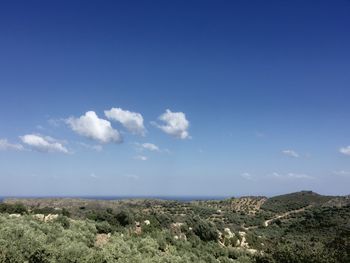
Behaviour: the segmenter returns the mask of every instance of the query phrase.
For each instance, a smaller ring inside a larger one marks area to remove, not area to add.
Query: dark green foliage
[[[166,214],[162,213],[161,214],[153,213],[153,215],[152,215],[155,219],[159,225],[159,226],[163,227],[167,227],[173,222],[170,216]]]
[[[341,233],[350,232],[350,205],[349,206],[339,208],[335,207],[332,208],[328,207],[323,207],[311,209],[299,215],[299,217],[295,217],[292,223],[286,226],[286,234],[292,235],[296,235],[299,233],[303,233],[309,236],[317,237],[323,241],[329,240],[329,238],[334,238]]]
[[[282,212],[287,212],[293,210],[299,209],[311,205],[321,205],[326,202],[332,199],[332,197],[319,195],[319,194],[309,191],[304,191],[300,192],[294,193],[273,197],[268,199],[262,206],[263,209],[269,211],[281,213]]]
[[[88,218],[95,221],[106,221],[112,224],[115,224],[117,221],[114,215],[106,211],[101,211],[95,210],[97,211],[91,210],[87,213],[87,218]]]
[[[272,256],[276,263],[332,263],[339,262],[334,259],[332,255],[326,252],[324,245],[320,243],[316,243],[312,246],[308,246],[304,243],[298,242],[293,242],[291,243],[281,244],[276,247],[272,252]]]
[[[347,229],[340,233],[333,240],[328,243],[327,243],[326,247],[329,254],[333,255],[334,259],[338,262],[350,262],[350,228],[347,228]]]
[[[215,226],[209,222],[208,222],[197,217],[190,221],[193,221],[188,223],[191,225],[192,225],[193,231],[201,240],[206,241],[217,241],[218,239],[218,232]]]
[[[134,224],[134,217],[133,213],[128,210],[124,210],[117,212],[119,213],[115,213],[110,209],[99,211],[101,210],[90,210],[87,214],[87,218],[97,222],[96,226],[99,233],[111,233],[117,231],[119,231],[121,227],[125,227]]]
[[[59,216],[56,220],[57,222],[61,224],[61,225],[64,229],[68,229],[70,227],[70,223],[69,219],[65,216]]]
[[[71,215],[71,214],[67,209],[63,208],[61,212],[63,216],[70,217]]]
[[[29,257],[28,263],[49,263],[49,254],[44,248],[34,251]]]
[[[130,211],[126,210],[121,210],[123,211],[118,212],[115,217],[117,221],[118,221],[120,225],[126,227],[124,226],[130,225],[134,223],[134,216]]]
[[[273,255],[267,254],[257,254],[259,255],[255,255],[254,260],[255,258],[255,263],[275,263],[275,261],[272,256]]]
[[[4,203],[0,203],[0,213],[18,214],[26,214],[28,212],[26,207],[22,204],[20,203],[10,204]]]
[[[35,214],[45,214],[43,215],[54,214],[60,213],[62,212],[55,209],[56,208],[48,207],[45,207],[41,208],[35,208],[31,211]]]
[[[107,234],[112,232],[113,230],[112,226],[106,221],[101,221],[103,222],[97,222],[96,224],[96,228],[98,233],[103,233]]]

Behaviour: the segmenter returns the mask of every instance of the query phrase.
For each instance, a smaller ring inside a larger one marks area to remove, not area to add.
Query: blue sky
[[[249,194],[270,195],[307,189],[326,194],[349,194],[350,174],[350,133],[349,113],[350,83],[350,2],[343,0],[331,1],[54,1],[6,1],[0,5],[0,195],[208,195],[233,196]]]

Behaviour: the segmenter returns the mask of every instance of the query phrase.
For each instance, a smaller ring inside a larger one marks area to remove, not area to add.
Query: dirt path
[[[273,221],[279,219],[289,216],[291,214],[300,213],[304,211],[306,211],[304,210],[313,206],[311,205],[295,210],[292,210],[284,213],[282,214],[277,215],[274,217],[264,221],[263,224],[264,227],[268,227]],[[246,231],[258,228],[260,226],[254,226],[246,227],[242,226],[242,228]]]
[[[272,223],[270,222],[273,222],[275,220],[289,216],[291,214],[299,213],[305,211],[305,209],[309,208],[312,206],[310,205],[306,207],[304,207],[300,209],[289,211],[285,213],[278,215],[272,218],[267,220],[263,222],[264,227],[266,227]]]

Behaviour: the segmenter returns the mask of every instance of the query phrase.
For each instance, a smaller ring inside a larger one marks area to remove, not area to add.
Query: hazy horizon
[[[350,182],[350,134],[349,111],[350,85],[350,1],[327,1],[172,1],[91,2],[83,1],[6,1],[0,6],[0,196],[212,196],[273,195],[308,190],[327,195],[348,195]]]

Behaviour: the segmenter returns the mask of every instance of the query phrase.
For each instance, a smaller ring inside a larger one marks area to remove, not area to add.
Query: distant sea
[[[3,201],[4,199],[13,198],[24,198],[22,199],[29,198],[73,198],[82,199],[103,200],[117,200],[138,199],[151,199],[170,200],[186,202],[190,201],[201,200],[221,200],[229,198],[228,196],[0,196],[0,201]]]

